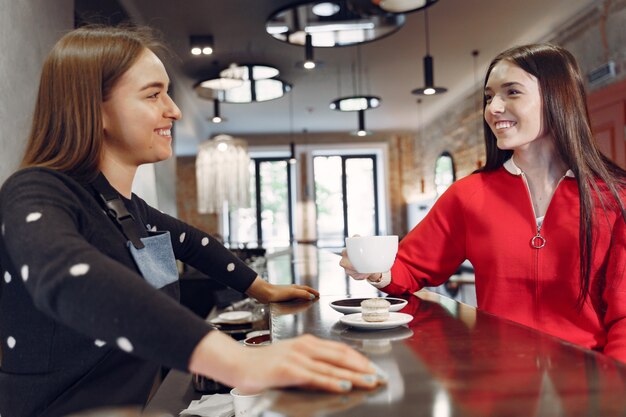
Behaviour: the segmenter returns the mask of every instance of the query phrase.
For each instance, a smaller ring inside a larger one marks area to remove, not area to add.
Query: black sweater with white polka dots
[[[186,370],[190,356],[197,343],[211,330],[210,326],[177,302],[177,282],[158,291],[149,285],[140,274],[127,248],[127,240],[115,224],[104,212],[93,189],[61,173],[42,168],[29,168],[18,172],[7,180],[0,191],[0,328],[1,348],[0,381],[0,416],[6,417],[59,416],[84,408],[144,403],[159,365]],[[209,235],[152,208],[136,196],[123,202],[141,225],[170,232],[175,257],[235,289],[244,293],[257,275]],[[141,227],[141,233],[147,237],[147,231]]]

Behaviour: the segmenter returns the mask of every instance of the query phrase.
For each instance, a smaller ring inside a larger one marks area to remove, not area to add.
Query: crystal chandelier
[[[202,214],[211,213],[221,213],[226,201],[230,207],[249,207],[249,166],[250,160],[247,149],[247,144],[244,140],[225,135],[220,135],[200,145],[196,161],[196,173],[198,197],[198,212]]]

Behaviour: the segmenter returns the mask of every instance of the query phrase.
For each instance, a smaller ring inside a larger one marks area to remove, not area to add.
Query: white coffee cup
[[[233,388],[230,392],[233,399],[234,410],[235,412],[235,417],[257,417],[250,414],[253,408],[261,398],[262,393],[250,394],[242,394],[237,388]]]
[[[388,235],[386,236],[357,236],[346,238],[346,246],[348,258],[358,273],[371,273],[386,272],[390,270],[394,262],[398,247],[398,235]]]

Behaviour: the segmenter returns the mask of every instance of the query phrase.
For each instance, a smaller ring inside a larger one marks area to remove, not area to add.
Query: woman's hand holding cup
[[[350,238],[346,238],[346,247],[342,252],[342,257],[339,264],[346,272],[346,274],[357,280],[361,280],[366,279],[371,282],[375,283],[380,281],[382,277],[382,273],[390,270],[394,262],[398,246],[398,236],[393,235],[389,236],[360,236],[356,235]]]
[[[372,282],[378,282],[382,277],[382,273],[379,272],[375,273],[359,273],[355,268],[351,262],[349,258],[347,253],[347,249],[344,248],[341,253],[340,267],[343,267],[347,275],[357,280],[362,280],[366,279]]]

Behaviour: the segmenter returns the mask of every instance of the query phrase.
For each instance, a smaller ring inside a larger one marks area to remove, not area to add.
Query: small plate
[[[346,315],[340,318],[341,322],[349,326],[362,329],[391,329],[408,323],[412,321],[414,317],[412,315],[404,313],[391,312],[388,319],[382,322],[368,322],[362,319],[362,313],[355,313]]]
[[[332,301],[328,304],[336,311],[346,314],[353,313],[357,313],[361,312],[361,302],[369,298],[349,298]],[[407,305],[407,300],[399,298],[389,297],[384,298],[391,303],[389,311],[392,312],[399,311]]]
[[[252,317],[252,313],[248,311],[232,311],[226,312],[220,314],[215,318],[209,321],[212,323],[217,324],[223,323],[228,324],[238,324],[249,323]]]

